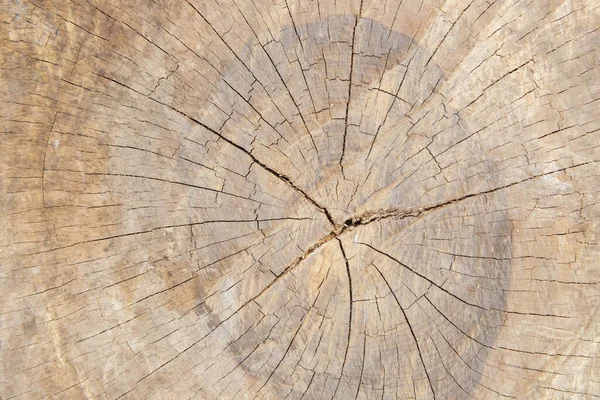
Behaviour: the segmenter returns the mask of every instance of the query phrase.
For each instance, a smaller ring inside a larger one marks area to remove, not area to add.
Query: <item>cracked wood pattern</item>
[[[600,3],[596,0],[252,0],[2,0],[0,7],[0,156],[0,399],[590,399],[600,397],[600,43]]]

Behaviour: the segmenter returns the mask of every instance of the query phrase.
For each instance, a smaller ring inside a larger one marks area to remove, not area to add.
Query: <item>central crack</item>
[[[250,300],[246,304],[256,299],[269,289],[282,278],[288,274],[306,258],[312,254],[321,247],[333,239],[338,239],[345,232],[359,226],[363,226],[379,220],[392,218],[397,219],[403,219],[409,217],[418,217],[427,211],[439,208],[455,201],[452,201],[425,208],[393,209],[388,209],[376,211],[369,211],[354,217],[347,218],[342,224],[334,224],[334,228],[326,235],[309,247],[303,254],[296,258],[272,281]],[[343,249],[342,254],[345,256]]]

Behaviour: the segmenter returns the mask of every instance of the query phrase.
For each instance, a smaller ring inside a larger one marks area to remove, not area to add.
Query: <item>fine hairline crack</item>
[[[252,161],[254,163],[260,166],[261,168],[285,183],[295,191],[300,194],[317,209],[324,214],[330,224],[334,226],[336,225],[330,213],[326,207],[321,205],[305,191],[299,187],[286,175],[271,168],[258,159],[252,152],[248,150],[222,135],[222,134],[205,124],[191,116],[169,105],[156,100],[155,100],[197,124],[220,138],[232,146],[246,154]]]
[[[230,315],[219,323],[209,332],[191,344],[185,349],[153,371],[153,373],[170,363],[209,335],[244,308],[254,302],[284,277],[286,276],[306,258],[314,253],[324,245],[333,239],[339,240],[340,250],[345,261],[349,284],[350,307],[352,307],[352,299],[351,276],[348,261],[339,236],[346,231],[358,226],[367,225],[373,222],[388,218],[401,219],[412,217],[416,218],[428,213],[479,195],[491,193],[534,179],[596,162],[592,161],[581,163],[528,177],[528,178],[484,191],[470,194],[426,207],[397,209],[392,208],[373,212],[367,212],[357,216],[346,219],[341,225],[335,225],[331,219],[334,229],[311,246],[301,255],[297,257],[278,275],[257,294],[245,302]],[[352,324],[352,308],[350,308],[349,323],[349,331]],[[138,383],[149,376],[149,374],[138,381]],[[348,345],[350,338],[350,331],[348,337]],[[234,147],[241,148],[233,143]],[[428,373],[423,362],[426,374]],[[443,290],[448,294],[452,293]],[[479,308],[482,307],[470,304]],[[229,142],[227,138],[222,138]]]
[[[300,194],[317,209],[324,214],[328,221],[332,226],[336,225],[328,209],[320,204],[314,199],[304,190],[298,186],[286,175],[273,169],[261,161],[250,151],[229,139],[216,130],[190,115],[166,103],[160,101],[154,98],[149,95],[145,95],[137,90],[110,77],[105,76],[101,74],[95,74],[98,76],[121,86],[147,98],[177,113],[215,135],[230,145],[246,154],[253,162],[272,175],[289,186],[295,191]]]
[[[432,205],[424,207],[400,208],[391,208],[375,211],[368,211],[362,214],[346,219],[341,225],[333,224],[334,228],[326,235],[317,241],[311,246],[301,255],[297,257],[272,281],[266,286],[255,296],[239,308],[242,308],[259,297],[299,265],[301,261],[311,255],[324,245],[333,239],[338,239],[346,230],[351,230],[355,227],[367,225],[380,220],[387,219],[394,219],[401,220],[407,218],[417,218],[427,213],[433,212],[449,206],[477,196],[493,193],[534,179],[589,164],[594,162],[584,162],[582,163],[531,176],[522,180],[510,183],[494,188],[479,192],[469,194]],[[470,305],[481,308],[481,307],[468,303]]]

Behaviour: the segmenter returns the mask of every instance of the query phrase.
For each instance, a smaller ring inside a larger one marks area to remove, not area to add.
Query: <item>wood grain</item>
[[[322,1],[296,0],[151,0],[6,0],[0,3],[0,117],[2,132],[0,147],[0,399],[591,399],[600,397],[600,3],[596,0],[539,1],[387,0]]]

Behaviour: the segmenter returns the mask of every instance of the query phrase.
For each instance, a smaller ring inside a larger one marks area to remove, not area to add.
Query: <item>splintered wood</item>
[[[0,198],[0,399],[549,399],[590,399],[600,397],[600,4],[599,0],[444,0],[273,0],[152,0],[7,0],[0,5]]]

